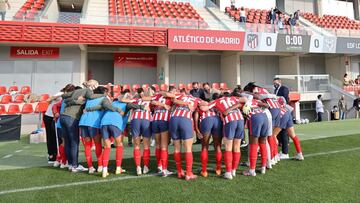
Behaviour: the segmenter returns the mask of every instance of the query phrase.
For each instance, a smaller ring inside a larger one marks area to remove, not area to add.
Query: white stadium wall
[[[340,1],[334,0],[321,0],[321,10],[323,15],[329,15],[346,16],[350,18],[350,19],[354,19],[354,12],[353,3],[351,2]]]
[[[323,56],[306,56],[304,57],[300,57],[299,61],[300,63],[300,73],[301,75],[318,74],[326,74],[325,61],[325,57]]]
[[[289,13],[292,13],[296,11],[296,10],[300,10],[302,12],[309,12],[314,13],[315,11],[315,6],[316,0],[285,0],[285,11]]]
[[[220,55],[169,55],[169,82],[178,84],[182,83],[186,84],[194,81],[203,82],[207,82],[211,83],[216,82],[222,82],[220,76]]]
[[[158,81],[156,79],[157,69],[155,68],[148,68],[136,67],[128,68],[114,67],[114,84],[154,84]]]
[[[56,0],[52,0],[48,2],[51,4],[47,5],[47,6],[44,13],[41,16],[40,21],[43,22],[57,22],[59,17],[59,9],[58,2]]]
[[[235,2],[235,6],[238,8],[243,7],[248,8],[261,9],[265,9],[270,10],[270,8],[275,7],[276,3],[276,1],[274,0],[255,0],[257,1],[249,0],[236,0]],[[231,5],[230,2],[232,1],[228,0],[221,0],[220,3],[220,10],[225,10],[225,7],[229,7]]]
[[[32,87],[32,92],[40,94],[43,93],[48,93],[53,94],[57,92],[67,84],[72,83],[76,85],[80,85],[81,81],[80,81],[84,74],[80,72],[81,62],[81,50],[77,47],[61,47],[60,50],[59,58],[12,58],[10,55],[10,47],[1,47],[0,52],[0,85],[8,87],[12,85],[16,85],[20,87],[24,85],[28,85]]]

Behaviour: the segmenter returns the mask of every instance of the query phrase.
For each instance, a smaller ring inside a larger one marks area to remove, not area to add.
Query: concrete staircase
[[[207,8],[209,12],[223,23],[229,30],[236,31],[244,31],[244,30],[239,22],[236,22],[227,15],[222,11],[220,11],[218,7],[209,7]]]
[[[215,16],[206,8],[202,7],[203,8],[196,8],[197,11],[199,15],[203,18],[204,18],[205,22],[207,22],[209,26],[209,29],[214,30],[228,30],[228,29],[224,23],[223,23]]]
[[[13,17],[16,13],[26,1],[27,0],[15,0],[13,1],[9,1],[11,8],[12,9],[8,10],[7,9],[6,16],[5,20],[10,21],[14,20],[13,19]]]
[[[85,16],[83,12],[83,18],[84,17],[81,21],[82,24],[95,24],[106,25],[109,23],[108,16],[109,12],[108,7],[108,0],[88,0],[87,4],[84,4],[84,7],[86,6],[87,7],[82,9],[85,14]]]

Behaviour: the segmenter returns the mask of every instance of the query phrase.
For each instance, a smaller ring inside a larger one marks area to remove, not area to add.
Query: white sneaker
[[[155,141],[156,140],[152,139],[150,146],[153,147],[155,146]]]
[[[294,158],[297,160],[301,161],[305,159],[304,158],[302,154],[303,153],[298,153]]]
[[[280,160],[280,157],[278,153],[275,157],[277,163],[280,162],[281,158]]]
[[[138,177],[140,175],[142,175],[142,170],[140,166],[139,165],[136,169]]]
[[[59,161],[55,161],[53,165],[53,167],[57,168],[58,167],[61,165]]]
[[[225,172],[223,177],[226,179],[231,180],[233,179],[233,177],[231,173],[232,172]]]
[[[149,172],[149,168],[146,166],[144,166],[143,170],[143,174],[147,174]]]
[[[82,165],[78,165],[78,167],[77,168],[73,168],[70,170],[74,173],[80,172],[84,172],[88,171],[88,168],[83,167]]]
[[[68,170],[71,171],[72,171],[73,166],[71,165],[69,165]]]
[[[266,167],[261,167],[261,174],[265,174],[266,172]]]
[[[243,175],[248,176],[254,176],[252,177],[256,176],[256,174],[255,170],[250,169],[248,170],[243,172]]]
[[[173,174],[173,172],[169,171],[166,169],[164,170],[162,170],[162,177],[167,177]]]
[[[282,154],[282,152],[279,156],[280,160],[284,160],[289,159],[289,154]]]
[[[90,167],[88,171],[89,174],[92,174],[97,171],[96,170],[94,167]]]
[[[232,177],[236,177],[236,170],[232,170],[231,173]]]
[[[109,175],[107,167],[103,167],[102,173],[102,177],[105,178]]]
[[[115,175],[116,173],[116,175],[121,174],[127,171],[125,170],[120,167],[116,167]]]
[[[270,163],[268,160],[266,167],[268,169],[272,169],[272,165],[270,160]]]
[[[271,159],[271,165],[274,166],[276,165],[275,158]]]
[[[101,173],[103,170],[103,166],[99,166],[97,170],[98,173]]]
[[[158,166],[160,167],[157,167],[159,175],[160,174],[163,172],[162,166]]]
[[[94,144],[91,148],[91,151],[95,151],[96,147],[95,149],[95,145]]]
[[[69,168],[69,165],[67,163],[65,164],[62,163],[60,166],[61,169],[68,168]]]

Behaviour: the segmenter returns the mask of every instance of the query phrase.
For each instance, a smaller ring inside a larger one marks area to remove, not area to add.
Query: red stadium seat
[[[220,89],[227,90],[228,88],[226,83],[220,83]]]
[[[7,104],[11,102],[12,100],[12,96],[7,94],[6,95],[2,95],[0,102],[0,104]]]
[[[114,85],[113,88],[113,92],[116,93],[120,93],[121,91],[121,85]]]
[[[152,87],[154,87],[157,92],[160,90],[159,85],[157,84],[153,84]]]
[[[27,94],[31,93],[31,89],[30,86],[23,86],[20,91],[20,94]]]
[[[8,109],[7,114],[11,115],[18,114],[20,113],[20,109],[18,105],[16,104],[10,104]]]
[[[41,102],[39,102],[36,107],[35,109],[35,113],[42,113],[46,112],[47,109],[49,104],[47,102],[43,101]]]
[[[0,86],[0,95],[7,94],[6,89],[6,87],[4,86]]]
[[[132,91],[135,92],[140,88],[140,85],[138,84],[134,84],[132,87]]]
[[[168,86],[165,84],[161,84],[160,89],[162,91],[167,91],[168,90]]]
[[[4,105],[0,105],[0,115],[5,114],[6,114],[6,110]]]
[[[9,93],[13,91],[19,92],[18,91],[18,87],[16,86],[10,86],[8,92]]]
[[[130,90],[131,90],[131,86],[128,84],[124,84],[123,86],[123,90],[127,90],[125,89]]]
[[[49,94],[42,94],[40,97],[39,102],[42,102],[46,101],[50,98]]]
[[[219,83],[212,83],[212,88],[215,89],[219,89],[220,87]]]
[[[33,111],[33,108],[32,104],[24,104],[21,111],[22,114],[28,114],[33,113],[34,109]]]
[[[23,103],[24,101],[24,95],[23,94],[20,94],[16,95],[13,101],[15,103]]]

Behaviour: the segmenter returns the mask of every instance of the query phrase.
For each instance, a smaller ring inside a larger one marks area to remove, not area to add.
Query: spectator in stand
[[[190,94],[194,97],[199,98],[203,100],[205,100],[205,96],[204,91],[203,89],[199,88],[199,83],[197,82],[193,82],[192,84],[192,88],[193,88],[190,92]]]
[[[344,74],[343,83],[343,85],[344,87],[348,86],[353,85],[353,81],[351,79],[348,74]]]
[[[271,8],[271,10],[269,12],[268,16],[268,20],[269,20],[271,24],[275,24],[276,20],[276,14],[275,9]]]
[[[324,112],[324,106],[321,99],[322,99],[322,95],[318,95],[317,98],[318,98],[316,102],[316,109],[317,117],[317,121],[320,122],[322,121],[322,116]]]
[[[295,17],[292,16],[294,15],[290,15],[289,20],[288,18],[288,23],[290,26],[291,31],[290,29],[291,34],[294,34],[296,23],[297,25],[297,19],[296,21]]]
[[[276,15],[275,16],[277,15],[279,20],[281,17],[282,12],[276,7],[275,6],[274,11]]]
[[[346,102],[345,97],[346,96],[342,95],[338,103],[338,108],[340,112],[340,120],[345,120],[346,116],[347,106]]]
[[[8,0],[0,0],[0,12],[1,20],[4,21],[5,21],[6,11],[6,5],[7,7],[10,11],[11,7],[10,4]]]
[[[299,19],[299,16],[300,10],[296,10],[298,11],[295,11],[293,15],[296,21],[300,20]]]
[[[205,101],[209,101],[208,102],[212,100],[213,96],[214,93],[221,94],[221,92],[222,91],[211,88],[209,83],[204,83],[203,86],[204,91]]]
[[[281,18],[277,21],[278,31],[279,33],[283,33],[284,27],[284,22],[283,18]]]
[[[240,12],[240,22],[242,23],[246,23],[246,12],[244,8],[245,7],[241,7]]]
[[[357,77],[354,81],[355,86],[356,85],[359,85],[359,79]]]
[[[231,10],[235,10],[236,9],[235,4],[235,0],[231,0],[230,2],[231,4]]]

